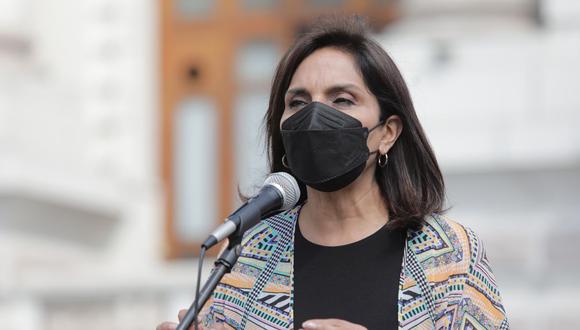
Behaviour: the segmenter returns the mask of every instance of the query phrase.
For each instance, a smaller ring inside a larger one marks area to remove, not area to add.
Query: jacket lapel
[[[400,278],[398,309],[399,329],[433,329],[434,325],[433,321],[434,317],[435,306],[431,287],[429,286],[425,272],[416,254],[418,241],[413,239],[421,232],[421,228],[418,231],[408,230],[407,235]]]
[[[250,316],[255,313],[256,301],[267,301],[271,295],[264,296],[264,289],[269,286],[277,286],[273,281],[273,274],[284,264],[280,261],[285,257],[289,260],[291,265],[293,265],[293,247],[294,227],[297,217],[299,206],[290,210],[271,217],[264,220],[271,229],[271,244],[262,248],[271,253],[266,263],[260,272],[250,292],[243,308],[244,312],[240,325],[240,329],[245,329]],[[276,293],[275,300],[276,305],[282,304],[287,306],[288,313],[277,316],[276,323],[282,328],[292,328],[293,302],[292,292],[293,268],[291,266],[289,275],[290,279],[290,285],[286,287],[288,289]]]

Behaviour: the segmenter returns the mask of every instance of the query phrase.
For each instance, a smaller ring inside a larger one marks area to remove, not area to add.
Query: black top
[[[315,244],[303,238],[297,223],[295,232],[294,255],[294,328],[299,329],[304,321],[311,319],[332,318],[341,319],[365,326],[370,330],[379,329],[398,329],[398,289],[405,238],[403,230],[389,230],[384,226],[373,234],[359,241],[341,246],[328,247]]]

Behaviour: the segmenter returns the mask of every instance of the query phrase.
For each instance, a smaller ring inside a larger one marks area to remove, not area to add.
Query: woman
[[[509,329],[508,323],[498,290],[481,242],[473,231],[443,216],[444,184],[437,162],[416,115],[405,82],[392,60],[378,44],[367,37],[364,21],[356,17],[317,21],[316,26],[297,40],[280,62],[273,83],[266,119],[271,172],[285,171],[294,175],[301,185],[302,199],[295,208],[264,220],[245,235],[242,255],[231,274],[226,275],[205,307],[201,318],[204,328],[343,329]],[[163,323],[158,329],[173,329],[175,324]]]

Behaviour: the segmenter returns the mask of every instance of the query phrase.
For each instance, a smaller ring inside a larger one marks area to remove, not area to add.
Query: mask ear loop
[[[368,133],[369,133],[378,127],[384,124],[386,120],[384,119],[382,120],[380,120],[377,125],[376,125],[369,130]]]
[[[372,131],[378,127],[382,125],[386,122],[386,119],[382,119],[384,120],[380,120],[378,124],[371,128],[367,133],[367,138],[371,131]],[[377,153],[379,158],[382,156],[379,152],[379,149],[374,150],[376,151],[369,152],[369,158],[370,156],[371,155]]]

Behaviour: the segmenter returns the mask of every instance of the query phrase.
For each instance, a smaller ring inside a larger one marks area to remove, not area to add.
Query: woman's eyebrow
[[[286,93],[286,96],[307,96],[309,95],[308,91],[305,88],[300,87],[296,88],[288,89]]]
[[[331,95],[336,94],[340,92],[347,91],[360,91],[360,89],[357,85],[348,83],[344,84],[335,85],[328,87],[325,91],[326,95]],[[286,96],[310,96],[309,92],[303,87],[297,87],[295,88],[287,89]]]
[[[341,84],[339,85],[335,85],[328,88],[325,91],[327,95],[331,95],[336,94],[340,92],[347,91],[347,92],[354,91],[359,91],[360,89],[357,85],[353,84]]]

